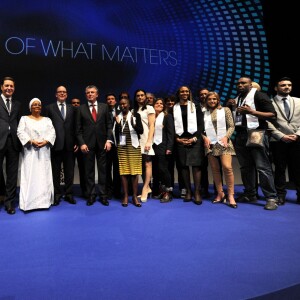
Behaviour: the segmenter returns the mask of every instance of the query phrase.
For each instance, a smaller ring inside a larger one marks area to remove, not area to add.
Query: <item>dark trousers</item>
[[[171,178],[170,174],[168,170],[168,164],[167,155],[156,155],[154,156],[153,157],[152,164],[153,164],[152,168],[153,178],[153,193],[157,195],[159,192],[159,184],[163,185],[168,188],[172,187],[171,182]]]
[[[64,178],[65,188],[64,186],[65,195],[72,195],[73,193],[74,170],[75,160],[74,152],[72,151],[67,151],[63,150],[59,151],[52,150],[51,153],[51,160],[53,179],[54,189],[54,193],[56,198],[60,197],[62,195],[61,186],[61,180],[60,176],[61,172],[61,165],[63,165]]]
[[[120,196],[121,192],[121,180],[119,172],[119,163],[117,149],[115,145],[112,145],[111,150],[107,152],[106,157],[107,157],[106,166],[106,187],[108,195],[111,195]]]
[[[86,193],[85,176],[84,168],[83,155],[83,154],[80,149],[75,153],[76,160],[77,158],[77,163],[79,174],[80,185],[81,191],[82,196],[86,197],[87,196]]]
[[[86,192],[89,197],[97,195],[96,189],[95,176],[95,158],[97,163],[98,175],[98,192],[100,197],[107,197],[106,184],[106,153],[105,149],[99,149],[96,145],[96,149],[89,149],[89,152],[83,155],[85,168],[86,180]]]
[[[275,175],[274,177],[275,185],[278,195],[285,197],[286,193],[286,169],[288,169],[289,180],[294,183],[296,188],[298,197],[300,196],[300,178],[299,174],[300,166],[300,142],[289,143],[285,143],[281,141],[277,142],[271,142],[270,147],[272,155],[273,162],[275,167]]]
[[[8,207],[12,206],[16,195],[17,182],[18,176],[19,155],[19,151],[15,150],[11,136],[10,135],[7,139],[5,147],[0,151],[0,174],[4,174],[3,166],[4,158],[6,159],[6,185],[5,183],[4,176],[1,180],[1,184],[5,184],[5,186],[1,188],[2,192],[5,192],[4,206]]]
[[[240,133],[240,132],[236,135],[235,148],[240,167],[242,181],[245,188],[244,193],[250,196],[256,196],[256,175],[257,177],[256,170],[258,173],[261,189],[266,199],[277,199],[277,193],[275,187],[273,174],[271,164],[269,158],[269,144],[267,135],[264,138],[264,142],[265,148],[253,147],[246,147],[247,137],[247,132]]]

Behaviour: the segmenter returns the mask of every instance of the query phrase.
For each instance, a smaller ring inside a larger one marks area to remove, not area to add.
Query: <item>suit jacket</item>
[[[21,103],[17,101],[12,98],[12,100],[11,113],[9,114],[6,106],[4,102],[3,101],[2,97],[0,97],[0,150],[2,150],[5,146],[8,135],[11,133],[13,144],[15,150],[20,151],[22,150],[22,146],[17,136],[17,129],[19,121],[22,115],[22,108]]]
[[[173,116],[171,114],[167,114],[169,115],[164,116],[163,122],[162,137],[162,141],[159,145],[153,144],[153,148],[155,152],[156,155],[164,155],[166,154],[166,150],[170,150],[173,151],[174,142],[175,136],[175,132]]]
[[[277,119],[273,122],[268,122],[268,128],[271,134],[271,141],[273,140],[279,141],[284,135],[289,134],[295,134],[300,136],[300,98],[290,97],[290,116],[288,120],[284,111],[279,103],[279,99],[275,96],[272,100],[272,103],[277,114]]]
[[[57,102],[48,105],[45,109],[45,115],[51,119],[56,132],[56,138],[55,143],[51,151],[62,151],[60,150],[73,151],[74,149],[74,145],[76,144],[75,127],[75,113],[74,108],[71,104],[66,104],[66,115],[64,120],[58,107]]]
[[[88,103],[84,104],[77,108],[76,125],[76,134],[78,145],[81,146],[85,143],[90,149],[94,149],[97,145],[100,149],[104,149],[105,144],[107,140],[112,140],[112,121],[110,116],[108,107],[106,104],[97,102],[97,117],[96,122],[93,120]]]

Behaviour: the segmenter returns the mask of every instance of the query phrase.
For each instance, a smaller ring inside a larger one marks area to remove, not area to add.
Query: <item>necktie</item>
[[[95,104],[90,105],[92,106],[92,116],[95,122],[96,122],[97,117],[97,113],[95,108]]]
[[[287,118],[289,118],[290,114],[290,109],[288,104],[286,100],[288,99],[286,98],[282,98],[283,104],[284,102],[284,107],[285,113]]]
[[[64,104],[62,103],[60,104],[61,108],[60,110],[61,112],[62,118],[65,119],[65,111]]]
[[[6,103],[7,109],[10,115],[11,110],[10,107],[10,99],[6,99]]]

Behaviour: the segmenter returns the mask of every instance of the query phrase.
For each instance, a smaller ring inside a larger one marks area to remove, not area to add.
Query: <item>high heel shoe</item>
[[[137,198],[140,198],[142,202],[147,202],[148,197],[149,197],[152,192],[151,188],[149,187],[148,186],[147,191],[146,197],[141,196],[143,195],[143,191],[142,190],[142,194],[137,196]]]
[[[128,205],[128,198],[126,197],[125,199],[124,197],[121,203],[121,204],[123,207],[127,207]]]
[[[137,197],[133,197],[132,200],[133,205],[137,207],[141,207],[142,206],[141,203],[138,202],[138,198]]]
[[[225,193],[223,193],[223,197],[220,199],[216,199],[216,198],[211,202],[214,204],[222,203],[226,203],[226,197]]]
[[[202,198],[200,192],[195,192],[194,197],[194,201],[193,202],[197,205],[201,205],[202,203]]]
[[[227,205],[232,208],[236,209],[237,208],[237,204],[235,203],[233,204],[232,202],[231,204],[229,198],[227,198],[228,202]],[[234,199],[234,201],[235,201],[235,200]]]

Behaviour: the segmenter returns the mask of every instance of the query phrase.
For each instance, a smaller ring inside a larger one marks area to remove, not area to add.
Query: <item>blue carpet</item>
[[[18,210],[15,216],[7,215],[3,208],[0,213],[0,270],[1,278],[0,299],[155,299],[252,299],[286,299],[275,295],[288,295],[287,299],[297,299],[295,295],[299,295],[300,273],[300,205],[295,204],[295,191],[290,190],[288,194],[288,203],[275,211],[267,211],[263,209],[265,202],[261,200],[255,204],[240,204],[236,210],[221,204],[212,204],[208,199],[200,206],[175,199],[170,203],[160,204],[158,200],[149,199],[140,209],[130,204],[127,208],[123,208],[118,200],[111,200],[108,208],[97,202],[89,208],[83,199],[77,198],[77,205],[72,205],[63,201],[60,205],[47,210],[24,213]]]

